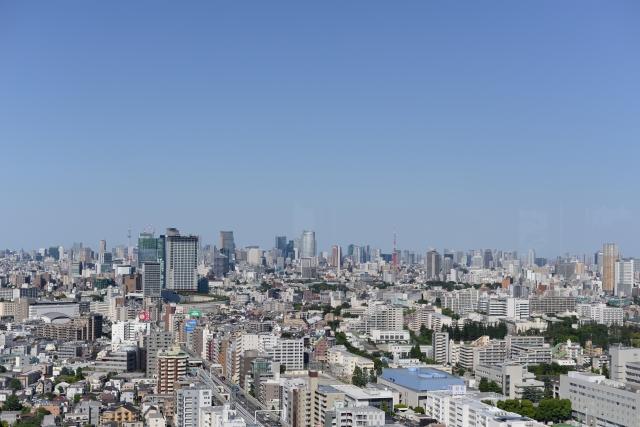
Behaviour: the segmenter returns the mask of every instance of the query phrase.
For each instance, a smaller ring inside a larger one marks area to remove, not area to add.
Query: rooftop
[[[464,385],[463,379],[433,368],[425,367],[408,367],[410,368],[384,369],[381,378],[394,384],[417,391],[421,391],[444,390],[449,388],[447,386],[457,384]]]

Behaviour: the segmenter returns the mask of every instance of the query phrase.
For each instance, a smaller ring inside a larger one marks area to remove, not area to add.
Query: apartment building
[[[458,363],[466,369],[474,369],[478,365],[495,365],[504,362],[507,356],[506,340],[491,340],[487,335],[479,338],[475,341],[469,344],[461,344],[458,350],[459,354]]]
[[[576,311],[581,318],[582,323],[594,322],[602,325],[610,326],[615,324],[619,325],[623,325],[624,319],[624,310],[620,307],[610,307],[603,303],[595,303],[591,304],[576,304]]]
[[[484,403],[483,400],[492,400],[483,394],[467,395],[464,386],[453,386],[449,390],[428,392],[424,407],[426,416],[437,420],[441,424],[451,427],[466,427],[470,426],[483,427],[544,427],[544,424],[519,415],[501,410],[495,406]]]
[[[484,377],[489,381],[494,381],[501,386],[503,395],[510,399],[521,398],[523,390],[527,387],[535,387],[544,390],[544,383],[535,380],[535,375],[528,372],[527,367],[518,363],[511,362],[494,365],[479,365],[475,367],[475,377],[478,382]]]
[[[277,339],[275,345],[269,347],[265,347],[265,353],[270,357],[272,361],[277,362],[286,366],[288,371],[302,370],[304,367],[304,340],[300,339],[296,340],[292,339]]]
[[[283,412],[282,418],[292,427],[306,427],[312,425],[313,416],[312,411],[313,394],[317,387],[318,376],[317,372],[309,371],[308,382],[301,378],[280,378],[281,395],[280,406]]]
[[[555,314],[575,311],[576,307],[576,302],[575,297],[545,296],[539,295],[541,296],[531,296],[529,299],[530,311],[531,313],[546,314]]]
[[[560,377],[560,398],[569,398],[572,403],[573,416],[586,422],[588,427],[609,426],[620,426],[637,427],[640,423],[640,414],[638,402],[640,398],[640,389],[636,385],[606,379],[604,375],[572,371]]]
[[[212,397],[213,393],[210,388],[203,386],[198,386],[192,385],[191,387],[181,388],[175,391],[176,401],[176,406],[174,416],[174,423],[175,427],[185,427],[198,426],[200,413],[199,409],[202,407],[210,407],[212,404]]]
[[[345,346],[339,345],[340,346],[335,346],[327,350],[327,360],[329,367],[329,369],[333,375],[341,377],[343,376],[348,377],[352,375],[356,367],[358,367],[364,371],[368,372],[372,369],[374,369],[374,364],[372,360],[348,352]]]
[[[174,392],[174,383],[181,377],[186,376],[189,356],[187,353],[182,352],[179,346],[174,346],[173,348],[167,351],[159,351],[157,358],[157,376],[158,380],[157,385],[157,394],[168,394]]]
[[[369,333],[373,330],[403,330],[403,308],[404,307],[384,304],[373,304],[366,308],[364,312],[355,323],[354,327],[357,331]]]
[[[479,296],[478,290],[474,288],[468,288],[445,293],[441,298],[441,302],[442,308],[450,308],[455,314],[463,315],[475,310],[477,307]]]
[[[338,407],[333,410],[327,412],[327,420],[331,424],[323,424],[338,427],[369,426],[385,426],[385,413],[380,409],[369,407]]]
[[[441,331],[443,326],[452,326],[452,318],[448,316],[426,309],[420,309],[415,312],[408,315],[404,318],[404,322],[408,325],[409,329],[415,332],[420,331],[422,324],[428,329],[438,332]]]
[[[446,332],[434,332],[432,335],[433,359],[439,363],[443,365],[450,363],[449,342],[449,334]]]

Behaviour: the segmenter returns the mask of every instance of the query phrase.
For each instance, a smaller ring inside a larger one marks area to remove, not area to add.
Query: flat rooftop
[[[410,368],[384,369],[381,378],[395,385],[411,389],[417,391],[423,391],[444,390],[448,389],[449,385],[464,385],[463,379],[440,370],[427,367],[408,367]]]

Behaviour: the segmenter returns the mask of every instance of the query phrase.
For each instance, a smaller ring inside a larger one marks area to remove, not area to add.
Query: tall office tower
[[[231,262],[235,255],[235,246],[233,234],[233,231],[221,231],[220,234],[219,244],[220,252],[228,257]]]
[[[370,260],[370,245],[364,245],[362,249],[362,253],[361,262],[369,262]]]
[[[156,262],[145,262],[142,266],[142,288],[144,297],[157,296],[161,296],[162,286],[162,273],[160,264]]]
[[[175,345],[173,348],[167,351],[158,351],[157,358],[157,394],[170,394],[174,392],[174,383],[187,374],[187,368],[189,357],[189,355],[181,350],[179,346]]]
[[[483,255],[483,268],[487,269],[491,267],[491,263],[493,260],[493,255],[490,249],[485,249]]]
[[[336,245],[335,244],[332,248],[331,265],[335,267],[339,267],[341,265],[339,265],[341,261],[341,247]]]
[[[634,280],[634,270],[638,269],[637,263],[640,261],[633,259],[615,260],[615,296],[631,296]]]
[[[99,249],[99,253],[107,252],[106,251],[106,240],[102,239],[101,241],[100,239]]]
[[[279,256],[281,256],[285,257],[286,255],[287,249],[287,245],[286,236],[276,236],[275,241],[275,250],[276,248],[280,252]]]
[[[532,247],[529,251],[527,261],[527,266],[530,267],[535,267],[535,251]]]
[[[166,260],[165,258],[166,289],[178,291],[191,291],[196,292],[198,288],[197,284],[198,280],[197,272],[198,258],[198,253],[200,242],[200,237],[192,235],[182,236],[176,228],[169,228],[166,235],[165,248]]]
[[[441,267],[442,271],[445,275],[447,275],[451,274],[451,270],[453,269],[454,264],[453,259],[449,257],[446,257],[442,259]]]
[[[603,260],[602,264],[603,284],[603,290],[608,295],[612,295],[615,287],[615,261],[618,260],[618,244],[603,244]]]
[[[158,239],[154,238],[152,234],[146,233],[144,232],[139,234],[138,239],[138,266],[148,262],[158,262]]]
[[[374,248],[371,250],[370,257],[370,261],[375,263],[380,262],[381,258],[381,249],[379,248]]]
[[[354,263],[358,263],[358,265],[361,261],[362,252],[362,248],[359,246],[353,246],[352,251],[353,252],[351,257]]]
[[[73,254],[73,259],[76,260],[81,248],[83,246],[81,242],[74,242],[72,246]]]
[[[82,262],[86,264],[92,264],[93,262],[92,256],[92,252],[90,247],[81,247],[77,256],[77,260]]]
[[[438,252],[434,250],[430,250],[426,255],[427,275],[427,280],[437,278],[440,273],[441,267],[441,256]]]
[[[316,247],[315,235],[315,231],[306,231],[306,230],[302,232],[301,239],[301,247],[300,258],[313,258],[317,256]]]
[[[50,247],[49,250],[49,256],[53,258],[55,260],[59,260],[60,258],[60,252],[59,247]]]
[[[215,276],[219,278],[225,277],[229,270],[229,260],[227,256],[220,253],[214,253],[213,258],[212,269]]]
[[[595,254],[594,258],[595,258],[594,264],[596,264],[598,272],[601,274],[603,273],[603,251],[599,251]]]
[[[295,254],[294,247],[294,240],[289,240],[289,241],[287,244],[286,254],[282,256],[284,256],[286,258],[294,259],[293,258]]]
[[[181,388],[175,391],[176,401],[176,405],[174,417],[174,427],[194,427],[200,425],[200,408],[212,407],[212,398],[213,392],[211,388],[203,385],[197,385],[191,384],[190,387]]]

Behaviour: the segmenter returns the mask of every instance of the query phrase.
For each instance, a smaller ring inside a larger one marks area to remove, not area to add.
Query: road
[[[218,391],[220,389],[230,397],[231,403],[235,403],[235,408],[240,416],[249,424],[258,424],[265,427],[279,427],[277,426],[289,427],[289,424],[279,419],[279,414],[275,412],[261,412],[257,413],[257,419],[253,419],[256,415],[256,411],[270,409],[254,398],[247,392],[229,380],[224,381],[214,373],[210,373],[211,362],[204,360],[186,346],[182,346],[183,350],[195,358],[201,360],[205,369],[199,368],[194,368],[198,376],[214,390],[214,395],[220,404],[229,403],[225,396]],[[234,387],[237,387],[238,392],[234,392]]]

